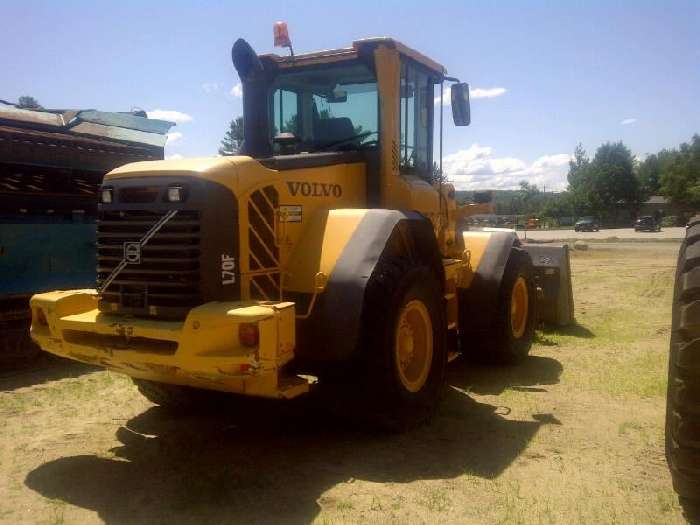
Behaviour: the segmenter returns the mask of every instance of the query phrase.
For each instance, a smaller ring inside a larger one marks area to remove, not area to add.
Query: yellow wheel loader
[[[469,125],[469,86],[447,76],[445,67],[389,37],[355,40],[351,47],[289,56],[257,55],[242,38],[235,42],[231,55],[243,87],[244,141],[238,156],[131,163],[111,171],[104,179],[99,204],[96,289],[60,291],[32,297],[32,338],[47,352],[128,374],[150,400],[163,405],[189,402],[207,390],[273,398],[293,398],[308,392],[313,380],[344,385],[362,407],[398,428],[425,420],[438,401],[447,363],[462,353],[513,364],[527,357],[537,319],[536,266],[512,230],[470,231],[462,227],[464,216],[482,211],[484,203],[457,207],[453,186],[435,181],[433,131],[438,118],[442,151],[442,90],[451,83],[450,99],[455,125]],[[539,256],[551,266],[550,255]]]

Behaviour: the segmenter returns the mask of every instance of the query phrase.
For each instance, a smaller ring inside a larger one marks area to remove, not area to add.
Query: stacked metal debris
[[[129,162],[163,159],[167,131],[174,123],[146,118],[145,112],[117,113],[89,110],[65,110],[25,109],[0,101],[0,357],[27,349],[29,318],[28,299],[33,293],[55,289],[82,287],[93,287],[95,283],[95,220],[98,190],[105,172]]]

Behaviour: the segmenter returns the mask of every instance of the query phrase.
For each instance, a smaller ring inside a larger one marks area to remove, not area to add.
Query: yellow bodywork
[[[249,156],[185,159],[132,163],[116,169],[105,176],[105,183],[118,178],[153,177],[180,175],[203,178],[220,184],[231,190],[241,203],[248,203],[253,192],[272,185],[279,193],[279,207],[302,207],[302,220],[298,222],[286,220],[284,216],[278,216],[275,224],[270,224],[279,250],[279,259],[276,266],[267,270],[271,274],[281,273],[286,289],[309,293],[313,292],[315,273],[322,272],[329,276],[340,253],[366,211],[362,209],[366,204],[365,167],[363,163],[344,164],[284,171],[270,170]],[[250,299],[256,295],[251,283],[252,278],[262,272],[251,269],[250,261],[250,238],[257,233],[252,227],[247,206],[240,206],[238,220],[240,246],[239,263],[242,299]],[[263,298],[270,300],[281,300],[281,296]],[[306,188],[312,189],[309,195],[302,194]]]
[[[155,320],[112,315],[98,312],[96,290],[65,291],[34,295],[31,300],[32,316],[31,337],[46,351],[89,364],[98,365],[143,379],[257,396],[291,398],[308,391],[308,383],[299,377],[283,375],[281,368],[293,358],[295,337],[295,311],[293,303],[210,302],[192,309],[184,321]],[[259,331],[259,344],[253,347],[243,345],[239,339],[239,325],[243,323],[256,325]]]

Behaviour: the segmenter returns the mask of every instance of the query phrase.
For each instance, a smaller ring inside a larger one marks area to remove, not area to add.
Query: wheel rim
[[[525,331],[527,325],[529,304],[528,290],[526,281],[524,277],[519,276],[514,284],[511,296],[511,317],[510,315],[512,334],[516,339],[522,337]]]
[[[406,389],[411,392],[417,392],[425,385],[430,371],[433,354],[433,332],[431,319],[428,310],[421,300],[412,300],[404,305],[400,313],[396,327],[394,351],[396,365],[401,382]]]

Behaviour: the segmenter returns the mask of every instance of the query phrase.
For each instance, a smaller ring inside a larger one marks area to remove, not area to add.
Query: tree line
[[[635,216],[641,205],[652,195],[661,195],[667,198],[671,206],[684,211],[687,216],[700,209],[700,135],[695,134],[689,142],[681,144],[678,148],[662,150],[643,159],[635,159],[630,150],[623,142],[607,142],[598,147],[592,159],[579,143],[575,150],[567,173],[568,190],[557,193],[546,193],[523,179],[518,190],[506,190],[493,192],[497,215],[520,215],[553,218],[594,216],[613,223],[620,216]],[[471,192],[458,192],[458,200],[469,200]]]

